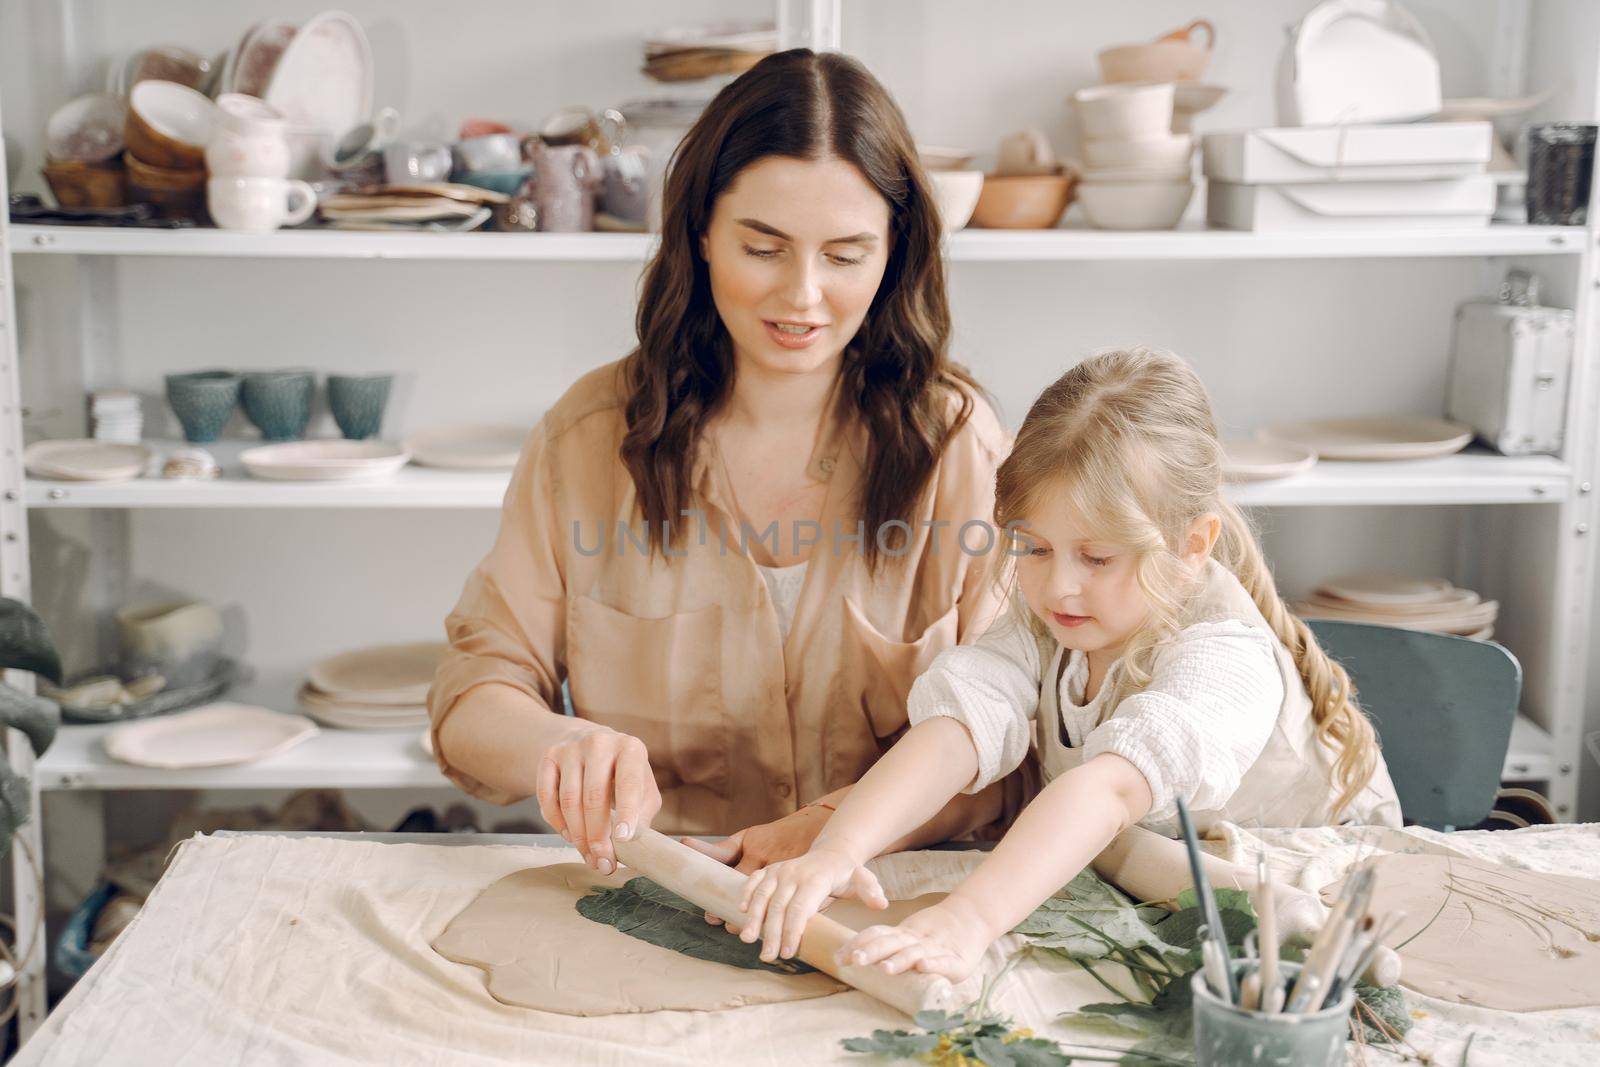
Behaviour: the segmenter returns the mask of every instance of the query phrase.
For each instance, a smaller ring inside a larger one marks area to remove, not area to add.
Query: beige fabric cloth
[[[1333,778],[1330,752],[1315,740],[1311,701],[1291,655],[1281,642],[1273,639],[1284,695],[1273,730],[1264,749],[1244,774],[1235,793],[1219,807],[1192,811],[1198,834],[1205,835],[1222,821],[1244,826],[1322,826],[1332,821],[1332,808],[1340,791]],[[1066,741],[1059,701],[1060,682],[1068,650],[1058,646],[1041,685],[1038,744],[1042,774],[1047,782],[1081,762],[1086,751],[1094,751],[1092,732],[1085,747],[1072,747]],[[1270,631],[1269,626],[1244,587],[1225,569],[1212,563],[1205,589],[1194,611],[1200,621],[1234,619]],[[1343,813],[1340,822],[1400,827],[1399,799],[1381,756],[1372,780]],[[1170,836],[1178,836],[1176,816],[1166,819],[1146,819],[1142,825]]]
[[[469,1065],[550,1063],[604,1067],[665,1064],[862,1065],[862,1058],[841,1052],[840,1039],[907,1024],[897,1013],[854,991],[796,1003],[744,1007],[728,1012],[674,1012],[580,1018],[507,1007],[486,995],[481,970],[443,960],[429,946],[451,918],[498,878],[532,865],[574,861],[574,850],[498,846],[393,845],[321,838],[197,837],[182,845],[147,905],[14,1060],[16,1067],[316,1064]],[[1375,828],[1243,831],[1222,823],[1220,850],[1242,863],[1264,842],[1276,876],[1313,891],[1341,876],[1357,858],[1378,851],[1445,851],[1566,874],[1600,878],[1600,825],[1446,835]],[[1591,1067],[1600,1057],[1600,1009],[1514,1014],[1452,1005],[1406,994],[1416,1022],[1411,1041],[1441,1063],[1458,1064],[1466,1035],[1474,1032],[1471,1067]],[[1058,1040],[1074,1035],[1056,1016],[1110,995],[1075,965],[1022,962],[998,984],[992,1003],[1021,1024]],[[886,857],[873,864],[890,896],[949,890],[982,858],[980,853],[927,852]],[[1008,936],[988,951],[983,968],[992,974],[1017,944]],[[1400,1062],[1369,1050],[1371,1067]],[[1079,1039],[1100,1045],[1106,1038],[1077,1032]]]
[[[619,538],[618,522],[640,535],[635,489],[618,453],[625,428],[619,363],[586,375],[555,405],[529,437],[509,486],[496,544],[470,577],[446,627],[451,647],[428,696],[437,753],[439,728],[465,693],[483,683],[501,682],[527,694],[529,730],[558,707],[565,677],[577,715],[644,740],[665,801],[655,826],[675,832],[727,833],[791,813],[802,804],[858,780],[906,725],[906,696],[912,682],[938,652],[993,617],[998,605],[988,565],[1003,558],[1003,545],[984,557],[961,550],[956,538],[964,522],[991,519],[995,470],[1004,449],[1004,436],[989,406],[976,398],[971,418],[951,439],[910,522],[910,551],[872,575],[854,545],[832,539],[855,531],[867,435],[852,419],[831,419],[811,459],[811,476],[829,487],[790,635],[783,641],[766,583],[738,545],[739,527],[723,476],[701,449],[692,482],[705,508],[705,527],[690,517],[684,557],[664,561]],[[519,799],[478,781],[443,756],[441,770],[467,792],[501,804]],[[605,550],[594,553],[602,526],[606,532]],[[975,529],[968,544],[983,547]]]

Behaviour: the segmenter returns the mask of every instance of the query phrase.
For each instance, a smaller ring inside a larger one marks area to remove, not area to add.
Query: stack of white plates
[[[1498,610],[1497,602],[1483,600],[1476,592],[1459,588],[1442,578],[1418,579],[1378,574],[1368,574],[1335,579],[1323,583],[1304,600],[1290,606],[1302,617],[1370,623],[1490,640]]]
[[[409,454],[398,446],[378,441],[308,440],[252,447],[239,454],[241,462],[253,477],[271,480],[306,481],[365,481],[380,480],[391,476],[408,462]]]
[[[142,435],[142,411],[140,399],[137,394],[123,390],[108,390],[91,393],[90,412],[94,440],[132,444],[138,444]]]
[[[412,644],[380,646],[344,653],[321,661],[312,668],[298,695],[301,708],[307,715],[326,725],[356,729],[418,729],[427,726],[426,695],[446,646],[436,641]]]

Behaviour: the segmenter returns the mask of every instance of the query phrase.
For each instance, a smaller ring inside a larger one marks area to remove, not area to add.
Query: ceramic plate
[[[281,21],[260,22],[249,29],[239,45],[224,90],[260,97],[270,83],[283,55],[297,33],[293,22]]]
[[[249,762],[278,754],[318,734],[317,726],[302,716],[281,714],[262,707],[232,703],[217,703],[170,716],[142,721],[115,728],[102,741],[107,754],[119,761],[142,766],[175,769],[221,766]]]
[[[375,718],[350,713],[343,709],[317,706],[306,704],[303,708],[304,714],[322,724],[343,729],[370,730],[405,729],[416,730],[428,726],[429,720],[425,711],[409,715],[397,715]]]
[[[1225,480],[1237,483],[1263,481],[1289,477],[1303,472],[1316,464],[1318,456],[1311,449],[1291,443],[1264,441],[1231,441],[1225,443],[1222,471]]]
[[[1318,607],[1347,611],[1357,610],[1375,618],[1392,616],[1397,617],[1437,614],[1453,610],[1468,610],[1481,602],[1479,595],[1469,590],[1454,589],[1446,596],[1435,602],[1415,603],[1387,603],[1377,604],[1352,601],[1314,591],[1305,602]]]
[[[336,698],[345,697],[358,702],[374,703],[377,697],[391,698],[400,694],[420,694],[424,698],[447,648],[443,642],[419,642],[404,644],[386,645],[356,650],[329,657],[313,665],[308,674],[309,683],[323,693]]]
[[[263,98],[286,116],[290,124],[317,128],[338,137],[357,124],[367,121],[372,113],[373,83],[373,61],[369,42],[361,26],[352,16],[340,11],[325,11],[303,24],[278,60]]]
[[[142,445],[101,441],[92,439],[38,441],[25,449],[24,462],[29,473],[44,479],[80,481],[119,481],[135,479],[142,475],[153,458],[152,450]]]
[[[1340,577],[1321,583],[1317,591],[1328,596],[1362,606],[1397,605],[1410,606],[1442,603],[1449,600],[1455,588],[1448,580],[1441,578],[1424,578],[1420,579],[1384,574],[1361,574]]]
[[[358,700],[326,694],[307,683],[298,691],[298,699],[303,706],[310,708],[331,708],[377,719],[387,716],[412,715],[425,711],[426,691],[413,699],[403,701],[397,700],[389,702]]]
[[[406,438],[403,445],[417,464],[434,467],[456,469],[510,469],[514,467],[529,431],[528,426],[460,424],[432,428],[420,431]]]
[[[373,480],[391,475],[405,465],[410,456],[403,448],[383,442],[336,440],[318,440],[282,443],[251,448],[240,453],[240,460],[251,475],[268,480],[343,481]]]
[[[1452,454],[1466,447],[1473,439],[1473,430],[1461,424],[1425,416],[1376,416],[1361,418],[1317,419],[1274,424],[1260,431],[1260,439],[1297,444],[1313,450],[1322,460],[1393,461],[1433,458]]]

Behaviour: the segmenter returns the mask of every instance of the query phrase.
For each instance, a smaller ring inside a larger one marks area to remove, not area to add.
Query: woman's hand
[[[876,964],[887,973],[896,974],[911,969],[960,981],[975,970],[994,937],[983,917],[953,897],[909,916],[897,926],[874,926],[863,930],[839,951],[838,959],[841,964],[868,965]]]
[[[888,903],[878,879],[849,853],[825,846],[814,849],[800,857],[769,865],[751,874],[742,893],[740,907],[751,920],[739,936],[748,944],[760,937],[764,941],[760,957],[767,962],[796,954],[807,923],[831,898],[854,895],[876,910],[886,908]]]
[[[536,794],[543,818],[583,855],[584,861],[604,875],[616,869],[612,835],[625,842],[655,817],[662,803],[649,762],[646,746],[638,738],[590,724],[580,733],[545,750],[538,772]],[[614,807],[617,815],[614,830],[611,816]]]
[[[749,874],[768,865],[805,854],[828,821],[831,811],[820,804],[811,804],[774,822],[748,827],[718,842],[707,842],[689,838],[679,839],[685,844],[745,874]],[[720,926],[724,920],[707,912],[705,918],[708,923]]]

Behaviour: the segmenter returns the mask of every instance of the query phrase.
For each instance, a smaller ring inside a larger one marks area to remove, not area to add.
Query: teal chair
[[[1486,818],[1493,807],[1519,701],[1522,676],[1520,664],[1508,650],[1495,643],[1378,625],[1328,620],[1306,620],[1322,648],[1345,668],[1357,690],[1357,701],[1374,723],[1406,820],[1439,830],[1474,826]]]

